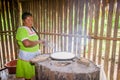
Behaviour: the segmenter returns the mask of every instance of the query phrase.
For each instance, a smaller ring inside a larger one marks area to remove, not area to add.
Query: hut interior
[[[18,51],[19,51],[15,37],[17,28],[22,25],[22,23],[21,16],[23,12],[28,12],[32,13],[33,16],[34,26],[38,32],[41,39],[43,39],[49,42],[49,46],[40,46],[40,49],[42,53],[52,53],[58,51],[66,51],[74,53],[78,57],[84,57],[87,59],[92,60],[95,64],[100,65],[102,65],[106,74],[107,80],[120,80],[120,0],[0,0],[0,68],[1,70],[5,68],[4,64],[12,60],[17,59]]]

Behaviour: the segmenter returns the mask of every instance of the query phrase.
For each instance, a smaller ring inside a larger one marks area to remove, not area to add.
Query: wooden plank
[[[15,11],[14,4],[15,4],[13,0],[11,1],[12,0],[8,1],[10,2],[10,14],[11,18],[10,18],[11,20],[11,24],[12,28],[10,29],[14,30],[12,32],[13,35],[12,40],[13,50],[14,50],[13,54],[14,56],[13,57],[14,59],[17,58],[17,54],[18,46],[16,45],[17,43],[15,39],[15,35],[16,29],[19,27],[14,25],[16,24],[15,21]]]
[[[5,38],[3,39],[3,43],[4,43],[3,50],[5,52],[3,53],[4,56],[3,56],[4,58],[3,59],[4,59],[4,63],[6,63],[8,60],[7,60],[7,57],[8,57],[7,53],[8,53],[8,50],[7,49],[9,48],[7,46],[8,44],[7,43],[9,43],[7,42],[7,35],[4,35],[4,37],[3,38]],[[7,9],[5,8],[5,3],[6,1],[4,1],[2,2],[2,12],[3,14],[2,14],[2,17],[3,17],[3,24],[4,26],[3,26],[3,31],[6,30],[6,15],[5,15],[5,10]],[[6,48],[7,48],[7,49]]]
[[[101,5],[101,10],[102,8],[101,12],[102,10],[101,14],[102,12],[101,21],[101,25],[100,32],[100,36],[103,36],[104,26],[105,13],[105,9],[106,1],[104,0],[103,1]],[[101,40],[100,39],[99,46],[98,59],[98,64],[101,64],[101,60],[103,52],[102,54],[102,51],[103,41]]]
[[[57,9],[56,10],[58,14],[58,18],[55,19],[59,19],[56,21],[59,22],[55,24],[58,24],[58,32],[56,33],[61,33],[62,35],[62,31],[63,27],[62,25],[63,13],[62,15],[63,11],[63,0],[59,2],[59,0],[57,0],[57,2],[56,7],[58,5]],[[63,40],[62,42],[63,37],[62,36],[58,36],[58,40],[59,40],[58,44],[59,42],[58,46],[59,44],[58,51],[63,51],[63,46],[62,48],[63,44]],[[56,15],[56,17],[57,17],[57,16]]]
[[[0,62],[1,60],[0,64],[0,68],[3,68],[3,55],[2,57],[3,51],[2,53],[3,48],[2,50],[3,46],[2,47],[3,42],[2,44],[3,35],[1,33],[0,37],[1,35],[0,40]],[[0,0],[0,27],[1,25],[0,30],[0,34],[2,31],[2,2]]]
[[[63,33],[63,20],[65,20],[63,19],[63,8],[64,8],[63,3],[64,0],[61,0],[60,5],[62,6],[58,8],[60,9],[60,32]],[[64,43],[63,43],[63,36],[60,37],[60,45],[62,45],[60,46],[61,47],[61,51],[63,51],[63,46],[64,46]],[[62,7],[62,8],[61,7]],[[61,8],[61,9],[60,8]]]
[[[41,0],[39,2],[39,13],[38,11],[39,15],[38,13],[39,17],[39,21],[38,32],[39,34],[41,32],[42,22],[42,18],[41,20],[42,16],[42,11],[41,2],[42,4]],[[40,37],[40,34],[39,35]]]
[[[36,11],[37,9],[36,14],[37,23],[36,26],[37,32],[39,33],[40,27],[41,20],[40,22],[40,20],[41,16],[40,18],[41,13],[40,15],[41,8],[40,7],[40,3],[39,2],[41,1],[37,1],[35,2],[36,4]],[[42,45],[40,43],[39,45],[39,49],[41,50],[40,46]],[[40,39],[40,33],[39,35],[38,33],[39,39],[40,41],[41,37]]]
[[[51,1],[51,27],[53,28],[53,32],[56,33],[56,28],[57,30],[56,25],[56,21],[57,23],[56,18],[56,9],[55,4],[56,6],[56,1],[54,0],[52,4],[52,0]],[[57,50],[56,49],[57,39],[56,41],[57,36],[55,34],[53,38],[54,42],[53,40],[54,49],[53,47],[53,52]]]
[[[11,39],[11,35],[7,36],[8,38],[8,49],[7,47],[8,51],[7,55],[8,53],[8,60],[9,62],[12,58],[13,61],[13,51],[11,41],[12,37]],[[10,19],[9,12],[10,12],[9,9],[9,2],[8,1],[5,3],[6,7],[6,14],[8,27],[8,30],[12,30],[9,28],[11,27],[10,25],[10,21],[9,17]],[[10,32],[7,34],[12,34]]]
[[[67,17],[66,20],[66,29],[65,33],[69,34],[68,33],[68,29],[69,25],[68,27],[69,21],[69,0],[66,0],[67,4],[66,9],[66,13],[65,13]],[[65,41],[66,43],[66,47],[65,45],[66,49],[65,51],[68,51],[68,37],[67,36]]]
[[[47,20],[46,21],[47,25],[46,23],[47,27],[47,31],[48,33],[50,28],[51,29],[49,25],[49,0],[46,2],[46,10],[47,10],[46,15],[47,19],[46,17]],[[49,34],[48,39],[49,42],[51,40],[51,36]],[[48,53],[50,53],[50,48],[48,48]]]
[[[120,42],[119,44],[119,50],[118,54],[119,52],[118,57],[118,62],[117,75],[117,80],[120,80]]]
[[[34,22],[34,26],[37,30],[37,12],[38,8],[37,10],[37,3],[39,2],[33,1],[32,3],[33,5],[33,9],[32,14],[33,12],[33,17],[34,21],[32,22]],[[31,4],[28,4],[28,9],[30,5]]]
[[[78,15],[79,17],[78,13],[79,11],[78,7],[79,9],[78,0],[77,0],[75,1],[74,2],[74,8],[75,6],[74,12],[75,10],[74,17],[75,15],[74,20],[74,27],[73,25],[74,31],[73,30],[75,36],[77,34],[78,19]],[[76,44],[77,38],[75,37],[74,38],[73,49],[74,47],[73,52],[75,54],[77,54],[77,51],[76,53],[77,49],[77,42]]]
[[[38,31],[39,32],[42,32],[43,26],[42,27],[43,19],[42,12],[43,14],[42,7],[42,0],[40,0],[39,3],[40,8],[38,9],[40,9],[39,12],[40,17],[39,20],[40,27]],[[43,54],[43,46],[40,46],[41,51]],[[41,39],[42,37],[42,35],[39,33],[40,37]],[[45,47],[44,46],[44,48],[45,48]]]
[[[111,0],[109,4],[109,10],[108,19],[107,24],[108,22],[107,27],[107,36],[105,37],[110,37],[111,35],[112,21],[112,17],[111,17],[113,14],[113,10],[114,0]],[[104,67],[107,78],[108,76],[108,68],[109,62],[110,50],[110,46],[111,44],[109,40],[107,40],[106,43],[105,58],[104,63]]]
[[[114,73],[115,75],[115,70],[114,72],[115,68],[115,60],[116,56],[115,58],[116,54],[117,42],[118,41],[113,41],[112,48],[111,62],[110,71],[110,80],[114,80],[115,78]],[[120,12],[119,9],[120,11],[119,7],[120,9],[120,4],[118,2],[117,5],[118,3],[116,10],[115,20],[114,29],[114,35],[113,33],[114,38],[117,38],[118,32],[117,34],[118,30],[118,28],[119,24],[118,26],[119,22],[119,17],[117,16],[120,16]],[[114,2],[114,4],[115,4],[115,3]]]
[[[21,4],[22,8],[22,12],[25,11],[25,7],[24,9],[25,5],[25,3],[22,2]]]
[[[84,36],[77,35],[73,34],[67,34],[63,33],[65,34],[57,33],[52,33],[44,32],[40,32],[40,34],[53,35],[68,36],[75,37],[79,37],[77,38],[82,37],[83,39]],[[87,38],[91,37],[91,39],[96,39],[105,40],[109,40],[120,41],[120,38],[116,38],[108,37],[101,37],[95,36],[97,37],[93,36],[86,36]]]
[[[4,15],[4,21],[5,19],[4,26],[5,24],[4,29],[7,30],[8,30],[8,24],[9,26],[8,21],[9,17],[8,19],[7,14],[8,2],[9,1],[5,0],[4,7],[4,12],[5,10]],[[6,50],[5,48],[6,52],[5,55],[6,53],[6,60],[9,61],[9,49],[8,51],[9,47],[8,46],[9,42],[8,39],[9,41],[8,35],[5,35],[5,43],[6,45],[5,46]],[[7,34],[7,33],[6,32],[6,34]]]
[[[53,4],[55,4],[55,0],[52,5],[52,0],[50,0],[49,3],[49,24],[50,28],[49,26],[49,32],[51,32],[55,33],[56,29],[55,24],[56,20],[55,22],[56,19],[55,18],[57,17],[53,16],[55,17],[51,16],[56,14],[53,13],[56,12],[52,10],[55,10],[53,8]],[[50,41],[50,43],[53,43],[50,45],[54,45],[53,46],[49,48],[51,49],[50,53],[53,53],[55,48],[54,46],[56,42],[55,38],[56,40],[56,36],[54,35],[52,35]]]
[[[52,5],[52,0],[50,0],[49,13],[49,25],[50,27],[49,32],[54,32],[54,34],[56,30],[54,29],[56,29],[55,24],[56,26],[55,21],[56,23],[55,19],[56,21],[56,16],[53,17],[53,15],[56,15],[54,14],[55,10],[53,8],[53,4],[55,4],[55,0]],[[55,46],[54,46],[56,43],[56,39],[55,41],[56,37],[57,36],[53,35],[51,37],[51,41],[52,45],[51,43],[52,47],[51,49],[50,47],[51,51],[50,53],[53,53],[55,49]]]
[[[68,18],[67,14],[67,10],[68,4],[67,0],[65,0],[64,3],[64,33],[67,33],[67,18]],[[66,46],[67,48],[67,42],[66,44],[67,39],[68,38],[64,36],[64,51],[68,50],[67,49]]]
[[[62,0],[62,33],[64,33],[64,23],[65,17],[64,13],[65,7],[65,0]],[[64,46],[65,40],[64,41],[65,37],[63,36],[62,35],[61,41],[62,45],[61,43],[62,51],[64,51],[65,45]]]
[[[44,1],[43,5],[44,11],[44,29],[43,27],[44,32],[48,31],[47,26],[47,1],[44,0],[43,3]],[[47,47],[45,51],[47,52],[45,53],[48,53],[49,49]],[[47,37],[47,40],[49,39],[49,34]],[[44,37],[42,38],[46,38],[44,34]]]
[[[78,1],[79,9],[79,17],[78,15],[79,20],[77,21],[79,21],[77,30],[77,34],[81,36],[83,35],[81,33],[83,28],[82,27],[83,22],[84,8],[85,3],[84,0],[80,0]],[[77,57],[80,57],[81,55],[81,42],[82,38],[81,37],[79,38],[78,36],[77,41],[77,55],[78,53]]]
[[[59,8],[58,10],[59,6],[58,0],[55,0],[56,6],[56,33],[60,32],[59,31]],[[57,36],[56,39],[56,50],[59,51],[60,49],[59,43],[60,39],[59,41],[59,36]]]
[[[88,21],[88,6],[89,0],[85,0],[85,17],[84,22],[86,22],[82,25],[84,25],[83,28],[84,28],[82,32],[82,33],[84,37],[84,38],[83,41],[84,39],[83,44],[84,42],[83,47],[83,56],[86,57],[86,50],[87,38],[85,36],[87,35],[87,31]]]
[[[92,33],[92,27],[93,15],[94,5],[93,4],[93,0],[90,0],[90,4],[89,7],[90,5],[89,12],[90,10],[89,15],[89,35],[93,34]],[[88,49],[88,57],[90,60],[92,56],[91,55],[91,49],[92,45],[91,47],[92,42],[91,44],[91,39],[89,40]]]
[[[46,20],[47,24],[47,32],[50,32],[50,28],[51,29],[49,25],[49,16],[50,18],[49,14],[50,10],[49,12],[50,3],[49,5],[50,1],[51,0],[49,0],[45,3],[47,3],[46,6],[47,10],[46,8],[47,12],[47,22]],[[48,41],[50,42],[51,38],[50,34],[48,37]],[[51,51],[50,46],[48,49],[48,53],[52,52]]]
[[[72,5],[72,9],[71,16],[72,14],[71,18],[72,16],[71,21],[71,34],[74,34],[74,30],[75,26],[74,27],[75,17],[75,13],[78,13],[76,12],[75,11],[75,6],[78,6],[74,4],[76,3],[75,2],[78,0],[73,1],[75,0],[72,0],[71,5]],[[75,38],[71,37],[71,50],[69,51],[73,52],[74,48],[74,39]]]
[[[42,19],[42,31],[45,32],[45,17],[44,19],[45,15],[45,10],[44,5],[45,7],[44,2],[44,0],[42,0],[42,16],[43,14]],[[46,51],[44,45],[43,48],[43,53],[47,52]],[[44,38],[45,38],[44,34],[43,37]]]
[[[51,27],[49,22],[50,20],[50,9],[49,11],[50,7],[50,0],[48,0],[44,3],[46,3],[46,20],[47,18],[46,23],[46,32],[50,32],[50,29],[53,27]],[[45,35],[45,40],[46,38],[48,42],[49,41],[50,43],[51,36],[49,35]],[[47,53],[50,53],[51,51],[50,47],[47,47],[48,50]]]
[[[26,3],[25,12],[29,12],[29,3]]]
[[[15,14],[15,25],[16,23],[15,27],[15,31],[16,29],[20,24],[19,21],[20,23],[20,14],[18,13],[20,13],[19,0],[14,0],[14,4]],[[14,38],[13,38],[15,42],[14,46],[15,44],[15,55],[17,59],[18,54],[18,50],[16,49],[16,45],[17,43],[15,38],[16,34],[15,35],[16,31],[14,34]],[[15,10],[15,8],[16,8],[16,9]],[[16,26],[17,26],[17,27],[16,28]]]
[[[58,7],[58,14],[59,12],[58,17],[58,30],[59,28],[58,33],[61,33],[62,35],[62,31],[63,27],[62,24],[63,14],[62,16],[63,10],[62,12],[63,8],[63,4],[62,6],[63,0],[61,0],[59,3],[59,0],[57,0],[58,4],[59,4]],[[62,36],[59,36],[59,51],[63,51],[63,46],[62,48],[63,45]],[[60,8],[60,6],[61,6],[61,7]]]
[[[44,32],[40,32],[40,34],[52,35],[56,35],[69,37],[75,37],[80,38],[78,37],[83,38],[84,36],[72,34],[67,34],[63,33],[65,34],[57,33],[52,33]],[[85,37],[89,38],[89,36],[87,36]],[[95,39],[97,39],[96,37]]]
[[[102,40],[111,40],[118,41],[116,40],[120,41],[120,38],[107,37],[103,37],[93,36],[89,36],[93,39],[97,39]]]
[[[37,7],[36,5],[37,9],[37,13],[36,11],[37,17],[37,24],[36,28],[38,33],[41,31],[39,31],[40,29],[40,22],[41,24],[40,19],[40,14],[41,16],[40,11],[41,11],[40,8],[40,3],[39,2],[41,1],[37,1]],[[40,34],[37,35],[40,37]],[[39,39],[40,41],[40,38]],[[39,47],[40,49],[40,46]]]
[[[31,1],[29,1],[29,12],[33,14],[34,8],[33,4],[34,6],[34,0]],[[37,0],[36,3],[36,4],[40,4],[39,3]],[[36,5],[36,6],[37,6],[38,5]],[[38,12],[39,12],[39,11],[38,10]]]
[[[10,24],[11,30],[8,30],[12,32],[10,32],[13,36],[10,37],[11,41],[10,42],[11,48],[12,48],[10,53],[12,54],[12,59],[15,59],[15,53],[14,49],[15,51],[14,47],[15,49],[14,45],[15,41],[14,43],[13,38],[15,34],[13,33],[17,30],[14,29],[14,23],[13,10],[13,3],[12,5],[13,1],[9,1],[9,8],[10,18],[10,22],[11,26]],[[16,48],[17,50],[17,47]]]
[[[68,25],[68,34],[72,34],[73,32],[72,33],[73,30],[72,29],[73,25],[72,27],[73,23],[72,21],[73,19],[73,0],[69,0],[69,4],[68,2],[69,5],[68,10],[69,8],[69,13],[66,15],[69,15],[68,22],[69,20]],[[68,51],[71,52],[72,46],[72,37],[68,37]]]
[[[94,36],[97,36],[98,34],[98,26],[99,22],[97,21],[99,21],[99,17],[100,7],[100,0],[95,1],[97,0],[93,1],[95,2],[95,23],[94,32]],[[94,41],[93,45],[94,43],[93,47],[94,45],[93,52],[93,61],[97,62],[96,61],[97,55],[97,49],[98,45],[97,44],[97,40],[94,40]]]
[[[29,7],[29,3],[26,3],[26,5],[25,10],[26,8],[25,12],[30,12]]]

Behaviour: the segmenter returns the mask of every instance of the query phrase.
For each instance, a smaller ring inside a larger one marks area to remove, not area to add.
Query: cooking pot
[[[16,69],[17,59],[10,61],[9,62],[5,64],[5,66],[8,70],[9,74],[15,74],[16,73]]]

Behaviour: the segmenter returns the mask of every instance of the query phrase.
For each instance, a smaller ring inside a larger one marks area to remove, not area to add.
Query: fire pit
[[[68,60],[64,58],[66,57],[62,58],[58,56],[57,57],[57,58],[51,54],[51,56],[50,56],[51,58],[49,58],[43,61],[36,62],[35,65],[36,69],[35,67],[36,71],[36,80],[99,80],[99,76],[100,70],[93,62],[84,58],[78,59],[79,58],[70,57],[72,58],[68,58],[72,60]],[[64,53],[62,56],[63,56],[66,54]]]

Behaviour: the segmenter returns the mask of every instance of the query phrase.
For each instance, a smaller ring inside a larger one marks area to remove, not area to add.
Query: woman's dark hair
[[[24,12],[22,15],[22,20],[25,20],[28,16],[32,16],[32,14],[28,12]]]

